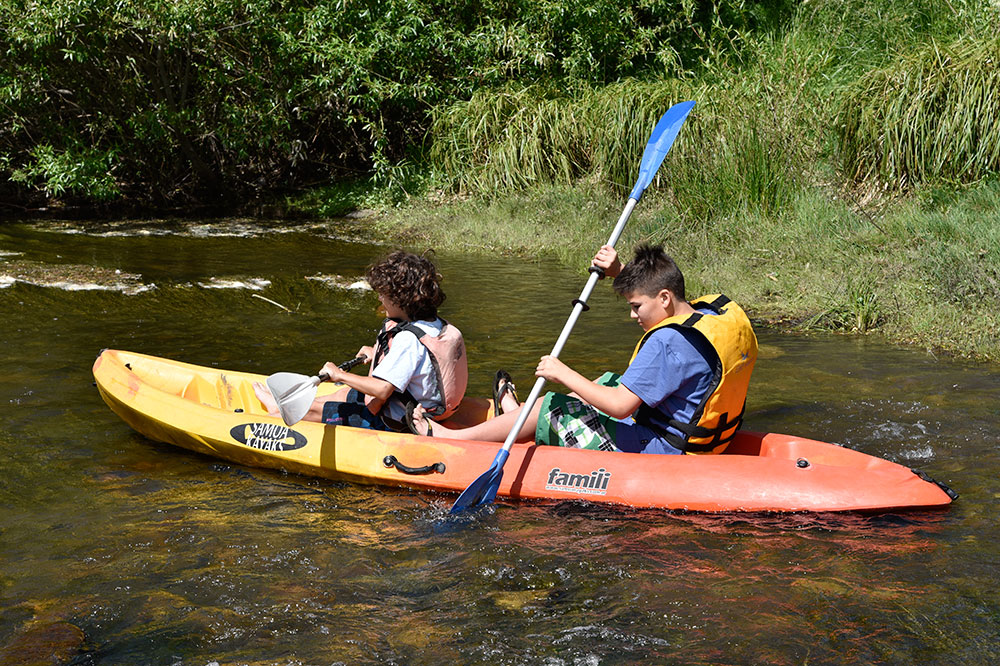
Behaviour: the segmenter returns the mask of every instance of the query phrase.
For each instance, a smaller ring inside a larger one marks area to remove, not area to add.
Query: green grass
[[[844,98],[840,122],[841,161],[847,176],[867,188],[891,187],[903,189],[913,184],[938,182],[970,183],[1000,171],[1000,36],[982,40],[966,39],[944,45],[933,43],[884,67],[869,72],[848,91]]]
[[[680,82],[666,81],[654,83],[628,80],[600,88],[581,87],[568,91],[542,86],[532,86],[477,93],[471,100],[436,110],[431,137],[430,160],[441,172],[449,175],[446,185],[457,192],[491,196],[548,184],[571,184],[583,179],[621,188],[626,187],[634,165],[626,157],[642,147],[652,126],[669,104],[691,93]]]
[[[576,260],[580,247],[586,247],[603,234],[605,240],[610,231],[608,220],[610,216],[612,227],[620,212],[613,209],[617,204],[600,188],[561,186],[545,186],[486,201],[481,199],[450,200],[446,203],[415,201],[406,207],[387,212],[374,222],[373,233],[378,236],[386,236],[429,247],[455,249],[476,253],[502,254],[514,256],[553,255],[566,262]]]
[[[662,242],[685,272],[690,297],[721,290],[745,305],[754,317],[799,330],[826,330],[882,336],[888,340],[964,356],[1000,361],[1000,314],[993,304],[1000,289],[1000,181],[987,181],[944,199],[930,192],[899,201],[876,213],[859,209],[854,202],[833,198],[821,189],[805,189],[777,216],[739,212],[704,223],[678,214],[668,193],[650,190],[635,211],[618,246],[625,258],[639,241]],[[584,265],[610,232],[624,204],[601,188],[547,187],[485,202],[479,200],[441,204],[419,203],[382,215],[376,222],[372,233],[416,245],[474,252],[556,256],[565,263]]]

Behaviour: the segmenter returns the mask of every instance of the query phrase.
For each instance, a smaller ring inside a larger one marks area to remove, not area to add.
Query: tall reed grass
[[[955,183],[975,182],[1000,169],[1000,37],[992,36],[985,39],[966,38],[947,45],[933,43],[915,53],[904,55],[887,67],[874,70],[862,78],[844,96],[839,124],[840,159],[845,175],[856,183],[871,187],[909,188],[916,184],[940,181]]]
[[[450,178],[449,185],[458,192],[491,198],[538,186],[571,184],[582,181],[607,187],[616,194],[627,193],[636,176],[643,147],[660,115],[676,102],[692,98],[699,103],[673,148],[670,171],[661,172],[659,185],[666,184],[681,207],[694,217],[705,219],[737,209],[752,208],[774,213],[791,199],[802,171],[794,166],[802,160],[799,136],[787,111],[772,106],[774,96],[760,96],[760,88],[771,84],[762,73],[747,79],[732,78],[724,85],[696,85],[676,80],[645,82],[631,80],[600,88],[555,93],[532,87],[476,96],[470,101],[450,106],[436,116],[431,135],[431,161]]]
[[[538,86],[514,87],[501,91],[481,91],[466,102],[460,102],[436,111],[432,125],[430,157],[435,166],[449,175],[453,187],[459,191],[487,195],[501,194],[545,184],[568,184],[585,177],[624,187],[627,180],[633,176],[632,149],[643,144],[659,116],[669,104],[685,97],[681,82],[671,81],[650,85],[632,80],[598,89],[584,88],[568,92]]]

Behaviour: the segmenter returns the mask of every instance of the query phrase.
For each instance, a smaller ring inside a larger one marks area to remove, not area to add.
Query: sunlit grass
[[[915,53],[900,58],[887,67],[874,70],[861,79],[844,98],[840,122],[841,160],[848,177],[868,188],[883,187],[906,188],[915,184],[933,182],[971,183],[1000,169],[1000,38],[994,36],[986,40],[965,39],[946,45],[932,43]]]
[[[632,155],[643,146],[658,118],[669,106],[690,94],[680,82],[670,81],[652,84],[631,80],[602,88],[567,91],[535,86],[477,93],[471,100],[437,110],[431,134],[430,159],[441,171],[450,175],[450,185],[459,191],[485,195],[503,193],[546,184],[571,184],[582,178],[625,187],[634,170]]]
[[[754,317],[805,330],[825,330],[882,335],[889,339],[973,357],[1000,360],[1000,314],[993,305],[1000,290],[1000,182],[990,181],[940,201],[931,196],[910,198],[876,213],[862,211],[850,201],[834,198],[821,189],[802,190],[779,217],[741,211],[705,222],[679,215],[668,193],[650,191],[635,211],[618,246],[625,259],[639,241],[662,243],[684,270],[690,296],[720,291],[745,304]],[[476,200],[442,206],[423,204],[380,217],[375,230],[422,246],[477,252],[552,256],[567,264],[584,266],[610,232],[625,203],[602,188],[548,187],[487,202]]]

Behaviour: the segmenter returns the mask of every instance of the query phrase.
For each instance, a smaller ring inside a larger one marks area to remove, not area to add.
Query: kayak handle
[[[924,472],[915,468],[911,468],[911,472],[912,472],[924,481],[935,484],[948,495],[951,500],[957,500],[959,496],[958,493],[945,484],[934,479]]]
[[[421,467],[410,467],[405,465],[399,461],[392,455],[387,455],[383,460],[383,464],[387,467],[394,467],[402,473],[414,475],[435,472],[443,474],[445,471],[445,464],[442,462],[433,463],[433,464]]]

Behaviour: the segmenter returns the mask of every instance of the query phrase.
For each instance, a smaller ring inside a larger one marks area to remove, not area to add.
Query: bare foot
[[[261,382],[253,382],[253,386],[255,394],[267,411],[268,415],[275,416],[280,414],[275,399],[266,385]]]
[[[516,394],[516,385],[511,381],[505,385],[509,388],[503,392],[501,399],[501,407],[504,413],[516,410],[521,405]]]
[[[409,424],[412,431],[416,434],[424,436],[432,436],[433,432],[431,424],[426,414],[426,411],[422,405],[416,404],[412,411]]]

